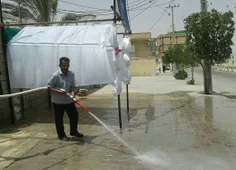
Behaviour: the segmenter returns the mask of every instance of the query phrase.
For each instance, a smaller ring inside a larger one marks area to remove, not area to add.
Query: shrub
[[[178,70],[178,72],[174,75],[175,79],[179,80],[183,80],[187,78],[188,76],[187,72],[184,70]]]
[[[195,81],[194,80],[191,80],[187,81],[187,84],[190,85],[194,85],[195,83]]]

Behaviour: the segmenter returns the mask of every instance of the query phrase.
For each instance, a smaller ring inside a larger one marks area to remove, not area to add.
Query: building
[[[133,51],[135,52],[133,52],[131,57],[151,57],[151,47],[150,42],[151,38],[151,34],[150,32],[147,32],[143,33],[133,33],[133,34],[129,36],[131,40],[133,47]]]
[[[157,38],[157,50],[156,54],[157,62],[157,67],[160,68],[160,69],[162,73],[162,61],[161,59],[164,54],[169,48],[173,41],[173,39],[172,41],[173,36],[171,31],[170,33],[164,34],[159,35]],[[176,31],[175,34],[175,44],[184,44],[186,41],[186,31],[182,30],[183,31]]]
[[[167,33],[169,34],[162,34],[157,37],[157,56],[159,59],[164,55],[165,51],[167,51],[169,47],[172,43],[172,39],[173,37],[172,33]],[[175,44],[184,44],[186,40],[186,31],[176,31],[175,34]]]
[[[151,38],[151,33],[149,32],[146,32],[142,33],[133,33],[130,37],[133,48],[131,55],[131,75],[134,76],[155,76],[156,74],[156,56],[155,58],[156,52],[156,39]]]

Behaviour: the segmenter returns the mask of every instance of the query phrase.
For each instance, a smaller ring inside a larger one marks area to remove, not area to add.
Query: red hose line
[[[78,99],[77,99],[69,94],[70,93],[65,93],[67,92],[63,89],[52,88],[48,88],[49,90],[59,93],[63,95],[68,95],[71,99],[72,97],[72,100],[84,110],[84,111],[89,112],[88,108],[87,108],[78,101]]]

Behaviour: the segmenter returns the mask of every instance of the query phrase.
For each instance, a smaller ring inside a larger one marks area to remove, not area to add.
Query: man
[[[77,131],[78,118],[78,114],[77,110],[73,101],[69,96],[55,92],[51,92],[52,101],[53,105],[54,113],[56,128],[59,140],[68,141],[71,139],[67,137],[64,131],[63,119],[64,111],[66,111],[70,120],[70,134],[71,136],[80,137],[78,138],[85,136]],[[69,70],[69,66],[70,62],[69,58],[65,57],[61,57],[59,61],[59,65],[60,69],[53,74],[48,83],[48,88],[55,88],[64,89],[68,94],[69,92],[72,96],[76,96],[76,91],[75,76],[73,72]]]

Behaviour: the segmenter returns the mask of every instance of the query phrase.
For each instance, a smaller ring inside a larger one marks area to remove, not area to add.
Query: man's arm
[[[56,77],[54,74],[49,80],[47,85],[49,92],[50,90],[50,88],[54,88],[56,84]]]
[[[73,76],[71,90],[71,95],[75,97],[77,94],[76,85],[75,76],[73,72],[72,74]]]

